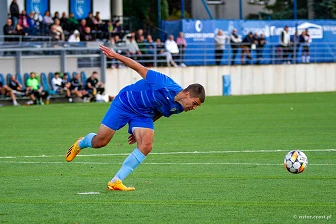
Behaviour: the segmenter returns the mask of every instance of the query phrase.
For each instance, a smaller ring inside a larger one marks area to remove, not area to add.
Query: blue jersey
[[[135,83],[127,86],[122,89],[116,97],[117,101],[119,100],[122,105],[130,111],[141,116],[150,117],[154,117],[158,113],[159,113],[166,117],[183,112],[184,110],[182,105],[174,101],[175,96],[184,89],[169,77],[161,73],[151,70],[149,70],[146,75],[146,79],[142,79]]]

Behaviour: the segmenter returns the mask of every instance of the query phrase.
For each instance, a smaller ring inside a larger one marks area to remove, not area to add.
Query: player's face
[[[182,104],[183,108],[184,106],[184,111],[187,112],[191,110],[196,110],[197,107],[201,105],[201,102],[199,98],[194,98],[190,97],[189,93],[187,96],[187,97],[181,100]]]

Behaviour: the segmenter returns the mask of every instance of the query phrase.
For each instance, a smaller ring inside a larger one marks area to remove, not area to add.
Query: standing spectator
[[[6,22],[6,23],[3,28],[3,32],[5,36],[8,35],[14,35],[15,33],[15,29],[12,23],[12,19],[8,18]],[[4,40],[7,41],[12,41],[15,39],[11,37],[5,37]]]
[[[153,55],[154,55],[155,51],[155,44],[153,40],[151,35],[149,34],[148,33],[145,43],[147,51],[148,54]]]
[[[257,64],[260,64],[263,57],[263,53],[264,47],[267,43],[266,38],[265,40],[265,36],[262,32],[257,40],[256,55],[257,53]]]
[[[297,61],[298,53],[300,45],[300,36],[298,32],[298,30],[296,30],[294,35],[292,35],[290,39],[291,47],[291,51],[294,63],[298,62]]]
[[[233,28],[232,33],[230,37],[230,41],[231,45],[232,53],[231,65],[234,65],[236,56],[238,52],[239,46],[242,41],[242,39],[237,35],[237,31],[238,30],[234,29]]]
[[[90,77],[86,80],[86,86],[85,88],[88,93],[92,98],[90,99],[95,100],[96,98],[96,94],[103,94],[105,90],[104,86],[103,88],[103,83],[98,80],[98,72],[94,71]]]
[[[178,46],[180,54],[180,61],[181,59],[180,66],[182,67],[186,67],[185,63],[184,62],[185,48],[186,50],[187,44],[185,37],[184,39],[184,34],[183,32],[179,32],[179,36],[177,37],[176,42]]]
[[[312,40],[308,32],[308,29],[304,30],[306,31],[303,31],[301,36],[300,37],[300,41],[302,44],[302,62],[305,63],[309,63],[310,61],[310,44],[312,41]]]
[[[69,36],[68,42],[75,43],[81,42],[80,41],[80,34],[78,30],[75,30],[71,36],[70,34],[70,38]]]
[[[27,88],[31,89],[31,95],[32,93],[35,97],[35,104],[36,104],[44,105],[44,101],[43,103],[42,98],[44,99],[48,99],[46,100],[49,101],[49,96],[48,92],[42,90],[44,89],[40,86],[39,81],[36,77],[35,73],[31,71],[30,76],[26,81],[26,84]]]
[[[63,81],[60,77],[60,76],[59,72],[55,72],[54,76],[51,81],[52,88],[55,93],[61,93],[63,89],[62,83]]]
[[[169,37],[165,42],[165,47],[168,52],[170,52],[173,57],[174,61],[179,61],[179,50],[177,44],[174,40],[174,36],[173,35],[169,35]]]
[[[11,88],[10,88],[6,85],[4,85],[1,81],[0,83],[0,95],[2,95],[11,97],[12,101],[14,106],[18,106],[21,105],[17,103],[15,94],[14,93]]]
[[[253,37],[253,33],[251,32],[249,32],[248,35],[246,35],[242,42],[241,48],[242,50],[241,60],[241,64],[243,65],[245,60],[245,55],[247,55],[247,59],[249,59],[250,63],[252,59],[251,54],[251,50],[252,44],[255,44],[255,41]]]
[[[280,39],[280,46],[282,47],[283,55],[283,63],[291,64],[290,63],[289,57],[290,51],[290,37],[289,30],[288,26],[285,26],[283,31],[281,32]]]
[[[223,30],[219,29],[216,35],[214,41],[215,39],[215,59],[216,65],[220,65],[221,63],[222,58],[225,47],[226,36],[224,35]]]
[[[10,5],[10,11],[11,17],[13,24],[13,26],[16,26],[17,25],[19,21],[19,17],[20,13],[18,3],[17,5],[17,0],[13,0]]]

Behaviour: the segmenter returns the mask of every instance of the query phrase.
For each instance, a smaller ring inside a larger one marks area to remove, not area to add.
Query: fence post
[[[16,74],[21,74],[22,72],[22,51],[20,50],[18,51],[16,51],[16,58],[15,56],[16,62]]]

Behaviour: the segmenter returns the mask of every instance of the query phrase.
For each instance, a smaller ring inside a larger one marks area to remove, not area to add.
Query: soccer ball
[[[284,166],[289,172],[294,174],[298,174],[304,171],[308,164],[308,159],[307,157],[302,151],[298,150],[294,150],[287,153],[284,159]]]

